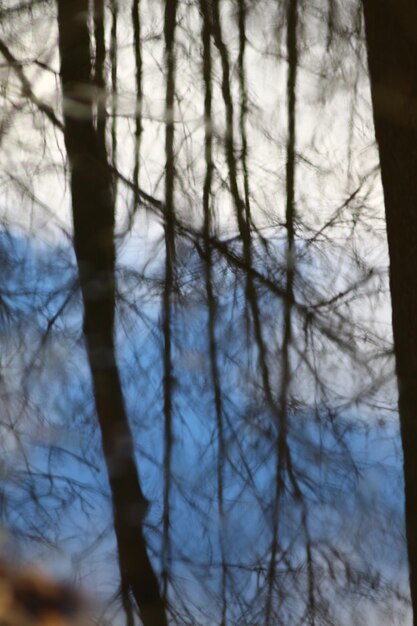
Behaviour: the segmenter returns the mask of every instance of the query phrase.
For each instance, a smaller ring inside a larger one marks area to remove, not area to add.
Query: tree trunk
[[[64,105],[65,142],[71,170],[71,184],[74,232],[74,243],[84,307],[84,333],[97,413],[111,492],[121,577],[122,597],[127,609],[130,593],[136,600],[144,626],[166,626],[167,622],[157,579],[147,554],[142,526],[147,506],[147,501],[140,486],[134,454],[134,444],[125,409],[114,346],[115,284],[114,205],[112,174],[108,164],[104,137],[105,125],[98,120],[96,130],[93,117],[94,84],[92,79],[88,22],[88,0],[58,0],[59,47],[61,59],[61,75]]]
[[[417,626],[417,385],[417,27],[417,6],[414,0],[363,0],[376,138],[379,146],[382,180],[385,199],[386,218],[390,260],[390,278],[393,328],[399,395],[399,410],[404,462],[405,500],[405,515],[411,596],[415,626]]]

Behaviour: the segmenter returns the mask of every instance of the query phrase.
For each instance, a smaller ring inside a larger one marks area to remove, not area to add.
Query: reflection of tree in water
[[[360,9],[356,3],[307,6],[299,0],[283,3],[218,0],[188,2],[60,2],[16,3],[0,11],[4,24],[0,47],[3,58],[2,182],[5,194],[2,239],[2,520],[21,549],[56,564],[56,550],[72,558],[72,571],[102,591],[110,606],[122,606],[131,625],[138,607],[143,623],[300,624],[401,623],[407,610],[397,434],[390,335],[387,331],[386,259],[368,101]],[[58,205],[71,204],[74,230],[70,231],[66,213]],[[64,188],[63,163],[68,159],[68,189]],[[60,74],[64,107],[56,95]]]

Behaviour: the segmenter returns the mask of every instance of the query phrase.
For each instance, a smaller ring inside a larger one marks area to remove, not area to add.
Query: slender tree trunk
[[[385,199],[387,230],[390,259],[390,278],[393,328],[399,395],[399,410],[404,462],[405,500],[405,518],[409,565],[411,597],[414,616],[414,625],[417,626],[417,367],[417,27],[417,6],[414,0],[363,0],[376,138],[379,146],[382,181]]]
[[[228,572],[226,556],[225,534],[226,536],[224,501],[224,481],[226,457],[223,398],[216,335],[217,311],[217,302],[214,287],[214,271],[212,250],[210,240],[212,233],[212,186],[214,169],[213,152],[213,121],[212,112],[213,90],[211,36],[211,27],[204,4],[204,0],[200,0],[200,6],[202,10],[203,71],[205,134],[204,144],[205,160],[205,174],[203,191],[204,237],[205,261],[205,277],[208,311],[208,341],[211,376],[214,394],[214,404],[216,420],[218,449],[217,454],[217,490],[219,521],[219,542],[221,565],[220,583],[221,605],[220,609],[221,613],[220,626],[227,626],[227,584]]]
[[[142,102],[143,98],[142,89],[142,55],[141,32],[141,11],[140,0],[133,0],[131,13],[134,36],[135,66],[136,94],[135,129],[134,163],[133,180],[136,188],[139,188],[140,176],[140,158],[142,130]],[[139,196],[137,190],[134,193],[134,204],[132,214],[137,210],[139,202]]]
[[[118,66],[118,0],[111,0],[111,11],[112,19],[110,39],[110,52],[111,74],[112,112],[111,129],[112,147],[111,151],[112,163],[114,169],[117,169],[117,116]],[[117,188],[116,181],[113,181],[114,185],[114,192]]]
[[[166,209],[165,224],[165,271],[163,297],[164,372],[164,469],[163,522],[162,571],[163,599],[167,599],[170,574],[171,548],[170,528],[171,504],[173,432],[173,394],[174,384],[172,354],[172,297],[175,272],[175,228],[174,189],[175,185],[174,146],[174,112],[175,90],[175,36],[177,5],[177,0],[166,0],[164,24],[166,87],[165,104],[165,152],[166,156],[165,175],[165,205]]]
[[[114,341],[115,285],[114,203],[112,174],[107,161],[104,137],[99,137],[99,132],[104,132],[104,124],[97,124],[97,131],[93,119],[93,106],[94,91],[91,76],[90,46],[88,24],[88,0],[58,0],[59,45],[61,60],[61,75],[64,104],[64,137],[71,170],[71,184],[74,232],[74,243],[84,307],[84,332],[96,407],[112,498],[114,521],[121,575],[122,596],[126,607],[131,593],[137,603],[144,626],[166,626],[167,622],[157,580],[148,556],[143,535],[142,524],[148,504],[140,485],[135,461],[133,437],[128,423],[116,360]]]
[[[95,56],[94,77],[97,91],[96,98],[97,136],[99,141],[103,142],[99,149],[105,154],[106,146],[105,147],[106,125],[106,100],[105,77],[105,56],[106,58],[105,41],[104,14],[105,14],[104,0],[95,0],[94,5],[94,22],[95,44]]]
[[[273,617],[272,610],[273,592],[276,573],[276,559],[280,549],[279,532],[279,524],[280,520],[279,509],[281,499],[286,487],[285,478],[286,471],[290,479],[293,495],[300,500],[299,487],[292,471],[292,465],[290,448],[288,442],[288,413],[289,395],[291,380],[291,367],[292,317],[294,297],[295,259],[295,221],[296,216],[295,205],[296,135],[296,93],[298,62],[298,44],[297,40],[298,18],[298,0],[289,0],[287,8],[287,43],[288,65],[287,88],[287,110],[288,134],[286,152],[286,201],[285,224],[287,233],[286,286],[286,293],[283,304],[283,333],[281,353],[281,374],[279,383],[277,453],[275,479],[275,496],[273,504],[271,558],[268,570],[268,588],[265,623],[269,626]],[[312,611],[309,615],[309,624],[314,624],[314,614]],[[309,606],[311,595],[311,588],[309,584]]]

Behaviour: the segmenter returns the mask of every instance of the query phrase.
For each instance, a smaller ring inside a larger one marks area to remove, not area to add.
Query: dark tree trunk
[[[417,26],[417,6],[414,0],[363,0],[376,137],[379,146],[382,180],[384,190],[390,262],[390,277],[394,341],[399,393],[399,409],[404,462],[405,496],[405,514],[411,594],[415,626],[417,626],[417,385]]]
[[[133,213],[137,210],[139,202],[139,197],[137,189],[140,181],[140,157],[141,147],[142,125],[142,102],[143,98],[142,89],[142,64],[141,23],[141,13],[140,0],[133,0],[131,13],[134,38],[135,64],[136,96],[135,131],[134,163],[133,180],[135,185]]]
[[[164,353],[163,357],[164,369],[164,465],[162,566],[163,599],[167,598],[171,564],[171,539],[170,535],[171,517],[171,503],[173,434],[172,428],[173,420],[173,398],[174,384],[172,353],[172,298],[175,275],[175,219],[174,196],[175,178],[174,127],[175,79],[176,60],[175,55],[175,37],[177,6],[177,0],[166,0],[165,5],[164,30],[165,50],[166,89],[165,102],[165,152],[166,156],[165,177],[165,271],[163,295],[163,319]]]
[[[166,626],[167,622],[157,580],[146,550],[142,526],[147,504],[139,482],[134,453],[134,444],[125,409],[114,346],[115,284],[114,205],[112,174],[107,161],[103,124],[98,120],[97,129],[94,124],[92,101],[94,91],[91,73],[90,44],[88,26],[88,0],[58,0],[59,45],[61,60],[61,75],[64,104],[65,142],[71,169],[71,184],[74,230],[74,243],[84,307],[84,332],[96,407],[113,504],[114,521],[121,575],[122,596],[126,607],[131,593],[135,597],[144,626]]]

